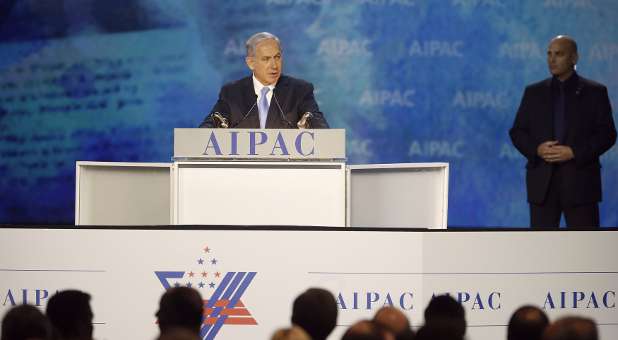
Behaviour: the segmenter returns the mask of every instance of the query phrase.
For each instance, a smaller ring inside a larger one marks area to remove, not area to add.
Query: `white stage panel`
[[[393,227],[445,229],[447,225],[448,195],[448,163],[402,163],[400,164],[382,164],[349,166],[350,193],[349,195],[350,227]]]
[[[49,298],[57,289],[78,288],[91,293],[96,325],[94,337],[101,340],[130,339],[153,339],[157,332],[154,314],[160,297],[167,285],[190,285],[198,290],[205,300],[211,299],[217,289],[228,289],[223,277],[242,274],[246,289],[240,297],[242,305],[254,322],[245,324],[225,324],[211,335],[217,339],[267,339],[276,328],[289,325],[292,302],[296,295],[312,286],[324,287],[334,293],[339,304],[339,325],[329,339],[339,339],[347,326],[363,318],[371,318],[380,307],[388,303],[402,309],[416,328],[422,324],[424,308],[432,294],[449,293],[462,300],[468,322],[468,338],[475,340],[504,339],[508,319],[515,309],[527,303],[543,307],[552,321],[566,314],[593,317],[598,323],[602,339],[618,339],[618,310],[615,305],[618,283],[618,233],[609,231],[589,232],[434,232],[331,230],[93,230],[0,229],[0,313],[0,317],[14,305],[27,301],[44,309]]]
[[[44,309],[50,296],[57,290],[76,288],[91,292],[96,325],[95,338],[103,340],[125,339],[153,339],[157,332],[154,314],[160,297],[167,286],[191,284],[208,301],[218,289],[228,289],[223,277],[242,274],[246,289],[240,297],[243,305],[232,307],[246,309],[254,323],[225,325],[211,335],[217,339],[267,339],[276,328],[289,325],[291,305],[297,294],[312,286],[324,287],[334,293],[339,304],[339,325],[329,339],[340,339],[347,326],[363,318],[371,318],[378,309],[387,303],[402,309],[416,328],[422,324],[424,308],[432,294],[449,293],[462,300],[468,322],[468,338],[475,340],[505,339],[507,321],[515,309],[527,303],[543,307],[552,321],[563,315],[580,315],[594,318],[598,322],[602,339],[616,339],[618,335],[618,310],[616,306],[616,292],[618,285],[618,233],[609,231],[589,232],[564,231],[548,232],[429,232],[336,230],[177,230],[0,229],[0,313],[0,317],[14,305],[26,301]]]
[[[76,162],[76,186],[75,225],[169,225],[171,221],[170,214],[171,170],[171,163],[132,163],[110,162]]]

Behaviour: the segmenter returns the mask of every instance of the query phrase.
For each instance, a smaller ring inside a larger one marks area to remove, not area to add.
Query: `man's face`
[[[279,44],[274,39],[267,39],[257,43],[255,50],[255,55],[253,56],[246,57],[246,63],[253,72],[256,78],[264,85],[268,85],[275,84],[278,80],[281,74],[282,68],[282,55]]]
[[[551,74],[557,77],[561,80],[565,80],[570,76],[574,69],[574,66],[577,62],[578,57],[571,43],[567,40],[558,38],[551,41],[548,47],[547,54],[547,62]]]

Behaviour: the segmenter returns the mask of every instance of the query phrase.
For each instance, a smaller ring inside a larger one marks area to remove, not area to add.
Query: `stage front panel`
[[[618,233],[610,231],[592,232],[458,232],[370,231],[349,229],[291,230],[161,230],[48,229],[0,229],[0,318],[15,304],[27,302],[44,309],[50,296],[59,289],[76,288],[92,294],[96,338],[102,340],[129,339],[154,339],[158,332],[155,315],[160,297],[166,288],[179,285],[195,287],[208,303],[215,303],[217,292],[230,289],[234,298],[225,306],[236,319],[215,318],[220,327],[204,326],[208,334],[217,339],[268,339],[275,329],[289,325],[292,300],[309,287],[324,287],[335,294],[339,308],[338,326],[329,339],[339,339],[347,327],[359,319],[372,317],[383,305],[392,305],[403,310],[416,328],[423,324],[423,311],[432,295],[448,293],[461,301],[466,311],[469,338],[476,340],[504,339],[509,316],[524,303],[543,307],[552,321],[566,314],[592,317],[598,322],[602,339],[618,338],[618,312],[616,308],[616,292],[618,288],[618,248]]]

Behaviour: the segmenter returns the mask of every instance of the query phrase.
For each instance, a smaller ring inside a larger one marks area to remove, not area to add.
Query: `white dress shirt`
[[[253,82],[255,94],[257,95],[257,102],[259,103],[261,95],[261,91],[263,87],[265,87],[253,74]],[[267,99],[269,106],[270,106],[274,88],[275,88],[275,85],[269,85],[267,86],[271,89],[270,90],[267,94]]]

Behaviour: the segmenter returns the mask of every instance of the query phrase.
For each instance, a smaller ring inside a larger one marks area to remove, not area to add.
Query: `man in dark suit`
[[[598,203],[602,199],[601,186],[601,174],[599,158],[602,154],[612,147],[616,140],[616,132],[606,86],[579,76],[575,71],[578,56],[576,42],[569,36],[558,36],[550,41],[547,52],[547,61],[552,77],[531,85],[526,88],[510,134],[514,146],[527,158],[526,173],[527,195],[530,206],[531,228],[558,228],[562,212],[568,227],[595,228],[599,226],[599,216]]]
[[[253,75],[225,85],[221,89],[218,100],[209,114],[200,125],[200,127],[212,128],[221,126],[223,121],[231,128],[296,128],[300,127],[317,128],[329,128],[328,124],[315,101],[312,84],[305,81],[287,76],[282,74],[283,57],[279,39],[271,33],[261,32],[253,35],[246,43],[247,54],[245,60]]]

